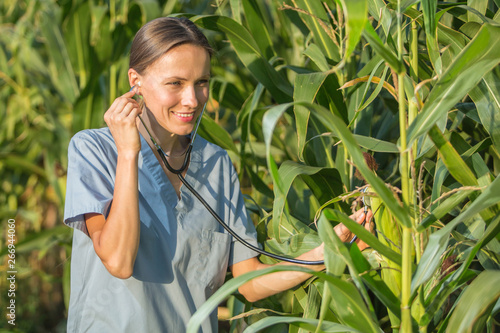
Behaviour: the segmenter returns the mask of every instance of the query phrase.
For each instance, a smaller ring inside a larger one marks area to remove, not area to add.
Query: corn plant
[[[256,83],[252,88],[240,85],[241,95],[250,95],[238,112],[241,177],[249,177],[254,187],[252,207],[258,216],[258,229],[268,249],[295,256],[325,242],[327,270],[294,290],[281,296],[281,302],[262,302],[260,309],[247,307],[248,332],[260,331],[287,323],[289,331],[422,332],[447,332],[492,330],[496,323],[494,316],[498,311],[499,190],[497,176],[498,156],[498,65],[500,61],[500,33],[498,4],[487,1],[439,4],[435,1],[318,1],[298,0],[290,2],[229,2],[231,14],[191,17],[202,28],[222,33],[230,42],[234,53]],[[230,281],[193,317],[190,328],[194,332],[200,320],[241,284],[256,276],[290,268],[274,268]],[[355,207],[362,197],[374,212],[377,231],[375,237],[348,218],[351,202]],[[371,246],[372,250],[361,253],[356,245],[342,244],[330,227],[339,222],[343,223]],[[364,161],[367,154],[377,161],[379,168],[375,173]],[[359,181],[353,178],[355,168],[361,176]]]

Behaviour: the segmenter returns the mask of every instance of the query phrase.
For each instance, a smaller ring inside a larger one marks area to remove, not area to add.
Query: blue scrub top
[[[74,229],[71,265],[71,290],[68,320],[68,332],[184,332],[189,319],[200,306],[223,284],[228,266],[256,256],[256,252],[249,250],[227,233],[186,188],[181,187],[180,200],[146,140],[141,136],[142,147],[138,159],[139,173],[140,243],[132,277],[125,279],[115,278],[108,272],[95,252],[84,221],[84,213],[99,213],[107,217],[112,202],[117,158],[116,146],[108,128],[80,131],[72,139],[69,145],[67,187],[64,222]],[[198,136],[194,143],[186,179],[205,199],[218,214],[239,235],[253,245],[258,246],[255,229],[252,223],[248,220],[236,173],[229,157],[223,149],[210,143]],[[202,332],[217,332],[217,316],[215,312],[202,324]]]

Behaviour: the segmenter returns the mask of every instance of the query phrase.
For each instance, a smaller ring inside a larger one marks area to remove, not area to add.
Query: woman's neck
[[[182,155],[186,150],[190,140],[185,136],[179,136],[168,131],[159,124],[154,116],[146,107],[141,117],[144,123],[139,122],[138,128],[141,133],[152,146],[154,146],[150,138],[150,134],[156,142],[168,156],[174,156]],[[145,126],[147,126],[147,131],[145,127]]]

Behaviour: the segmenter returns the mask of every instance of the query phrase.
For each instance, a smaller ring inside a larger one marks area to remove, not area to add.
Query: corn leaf
[[[484,75],[500,62],[500,27],[493,26],[485,24],[480,31],[475,37],[463,50],[457,57],[438,81],[431,91],[427,100],[422,110],[410,126],[408,132],[407,145],[411,146],[415,139],[428,132],[434,124],[444,115],[478,83]]]
[[[457,305],[449,322],[446,332],[452,333],[455,332],[463,332],[480,331],[481,327],[474,327],[478,324],[478,319],[490,310],[492,305],[497,302],[500,295],[500,284],[497,282],[500,281],[500,271],[483,271],[464,292]]]
[[[200,122],[199,133],[202,137],[211,142],[216,144],[225,149],[237,153],[238,151],[229,133],[213,120],[209,116],[205,115],[203,120]]]
[[[260,36],[255,40],[266,59],[271,59],[275,54],[272,41],[268,29],[269,29],[267,24],[256,0],[250,0],[242,2],[247,23],[250,33],[254,36]]]
[[[368,309],[365,304],[367,301],[371,309],[370,300],[366,298],[367,296],[363,285],[358,283],[354,284],[347,282],[335,277],[326,281],[329,291],[333,296],[331,300],[331,306],[334,312],[338,317],[341,323],[359,330],[363,332],[381,332],[380,328],[376,325],[372,317],[372,313]],[[332,226],[328,220],[322,216],[319,221],[319,231],[325,244],[325,252],[332,252],[341,258],[348,265],[350,270],[356,270],[350,259],[347,250],[333,230]],[[360,280],[357,274],[354,278]],[[361,290],[362,296],[358,291]]]
[[[278,324],[288,324],[296,326],[305,329],[310,332],[326,332],[324,333],[333,332],[353,332],[360,333],[362,332],[347,326],[332,322],[324,321],[320,323],[318,319],[313,319],[294,317],[280,317],[270,316],[265,318],[264,318],[253,324],[247,327],[244,331],[244,333],[254,333],[261,332],[265,329]]]
[[[493,205],[497,205],[500,200],[500,177],[497,177],[477,198],[469,207],[444,227],[430,236],[428,243],[412,280],[412,293],[416,291],[418,287],[430,279],[436,270],[441,260],[441,256],[446,249],[449,240],[449,236],[451,232],[460,222],[465,221]]]
[[[301,13],[299,15],[307,26],[314,37],[314,41],[320,48],[325,56],[336,62],[340,61],[340,56],[338,48],[324,28],[321,23],[328,24],[329,21],[327,13],[322,2],[314,0],[295,0],[297,7],[307,12],[309,14]]]
[[[369,41],[370,45],[375,51],[379,55],[383,58],[396,73],[401,73],[404,71],[404,67],[402,63],[398,59],[394,52],[385,45],[375,31],[370,22],[366,22],[365,28],[363,32],[363,36]]]
[[[350,251],[353,265],[355,266],[362,279],[368,287],[384,305],[398,317],[400,317],[401,304],[398,298],[391,290],[380,276],[372,267],[363,255],[357,246],[351,246]]]
[[[269,63],[262,55],[260,48],[253,37],[245,28],[229,17],[219,16],[196,16],[190,19],[204,29],[208,29],[225,33],[231,42],[239,58],[257,80],[262,83],[275,99],[280,103],[291,101],[292,92],[292,88],[288,83]]]
[[[311,175],[316,173],[323,169],[322,167],[314,167],[301,164],[291,161],[285,161],[280,167],[278,173],[279,179],[281,186],[279,191],[275,190],[275,196],[273,206],[273,216],[272,227],[274,230],[274,234],[280,242],[280,229],[282,225],[282,220],[284,216],[284,211],[287,195],[293,182],[296,177],[303,174],[307,175]]]
[[[481,123],[491,136],[498,152],[500,149],[500,89],[498,71],[489,73],[479,82],[478,86],[472,89],[469,93],[477,108],[478,113],[481,120]]]
[[[347,39],[345,52],[343,56],[345,61],[349,58],[357,45],[361,37],[367,18],[368,7],[367,0],[342,0],[342,6],[344,10],[346,21],[346,27]]]
[[[372,248],[392,261],[400,265],[402,261],[401,255],[390,248],[384,245],[372,234],[362,226],[352,220],[345,214],[336,210],[327,209],[324,213],[327,218],[334,221],[337,221],[343,224],[352,232]]]

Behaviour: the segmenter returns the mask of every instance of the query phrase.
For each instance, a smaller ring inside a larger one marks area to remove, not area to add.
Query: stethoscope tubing
[[[167,169],[174,174],[176,174],[182,183],[200,202],[222,227],[232,236],[238,241],[248,248],[260,254],[279,260],[291,263],[305,265],[323,265],[325,260],[317,261],[302,260],[286,257],[268,252],[257,247],[249,243],[233,231],[212,208],[203,198],[187,181],[182,174],[186,169],[189,163],[191,153],[193,146],[202,117],[206,107],[206,102],[201,113],[197,120],[197,124],[193,133],[188,147],[185,153],[185,157],[182,166],[178,169],[173,168],[168,161],[164,152],[159,144],[157,144],[142,118],[139,115],[139,118],[149,135],[152,142],[156,148],[159,155],[163,163]],[[135,86],[134,86],[129,90],[131,91]]]

